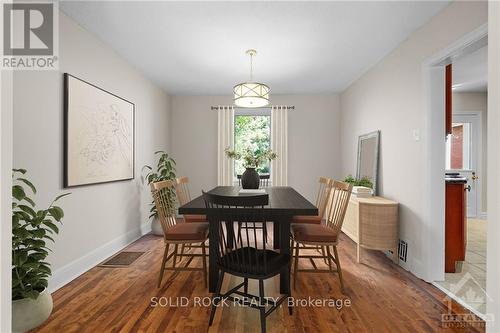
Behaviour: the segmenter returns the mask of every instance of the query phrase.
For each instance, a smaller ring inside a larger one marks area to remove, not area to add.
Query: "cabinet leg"
[[[357,263],[360,263],[360,256],[361,248],[359,243],[357,243]]]
[[[392,249],[393,254],[392,257],[393,262],[394,262],[397,266],[399,262],[398,249],[399,248],[396,248]]]

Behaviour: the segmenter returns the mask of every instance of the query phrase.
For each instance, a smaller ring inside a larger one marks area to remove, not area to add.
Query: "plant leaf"
[[[24,205],[18,205],[18,208],[29,214],[34,218],[38,215],[36,213],[31,207]]]
[[[35,207],[35,204],[33,200],[28,197],[24,197],[24,200],[28,202],[32,207]]]
[[[12,196],[16,199],[20,201],[26,197],[26,195],[24,189],[19,185],[13,185],[12,188]]]
[[[56,206],[52,206],[52,207],[48,209],[48,210],[50,214],[56,221],[60,221],[63,218],[64,214],[63,210],[60,207]]]
[[[48,227],[52,230],[57,234],[59,233],[59,229],[58,228],[55,224],[48,220],[44,220],[42,223]]]
[[[17,180],[22,182],[26,184],[26,185],[30,187],[34,194],[36,194],[36,189],[34,185],[28,180],[24,178],[18,178]]]
[[[56,197],[53,201],[54,202],[55,202],[62,198],[71,194],[72,193],[65,193],[63,194],[62,194]]]

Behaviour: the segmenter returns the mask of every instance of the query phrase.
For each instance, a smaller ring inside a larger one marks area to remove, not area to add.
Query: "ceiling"
[[[487,92],[488,64],[488,57],[487,46],[485,46],[472,53],[462,56],[453,61],[452,74],[452,88],[454,92]]]
[[[181,95],[230,95],[233,85],[249,79],[249,59],[244,50],[255,48],[258,52],[254,65],[255,80],[270,85],[272,94],[314,94],[339,92],[343,90],[379,61],[412,33],[445,7],[449,2],[422,1],[346,2],[167,2],[153,1],[149,2],[111,1],[94,2],[88,1],[62,1],[59,8],[82,26],[96,35],[123,57],[169,93]]]

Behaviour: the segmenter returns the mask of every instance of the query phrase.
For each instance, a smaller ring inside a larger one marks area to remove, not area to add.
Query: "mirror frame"
[[[360,179],[360,171],[361,167],[360,163],[361,155],[361,145],[362,141],[368,139],[372,138],[376,138],[376,143],[375,158],[376,160],[374,166],[373,174],[375,175],[373,181],[372,179],[373,185],[373,195],[376,196],[377,194],[378,173],[379,155],[380,134],[381,130],[377,130],[366,134],[360,135],[358,138],[358,147],[357,164],[356,179]]]

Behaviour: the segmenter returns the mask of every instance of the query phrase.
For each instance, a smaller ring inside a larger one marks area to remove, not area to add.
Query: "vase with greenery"
[[[258,189],[260,184],[260,178],[258,173],[256,170],[260,166],[267,161],[273,160],[277,158],[277,154],[270,149],[264,150],[253,150],[249,148],[245,149],[241,152],[239,152],[226,148],[225,153],[229,158],[237,160],[243,159],[245,170],[241,177],[241,184],[244,189]]]
[[[156,169],[153,169],[150,165],[145,165],[142,170],[147,173],[144,177],[148,185],[152,183],[161,181],[166,180],[176,180],[176,164],[175,160],[164,151],[158,151],[154,153],[158,157],[158,161],[156,165]],[[159,235],[163,235],[163,230],[162,232],[161,226],[158,220],[158,214],[153,200],[151,205],[149,218],[152,219],[152,230],[154,234]],[[175,207],[176,196],[174,188],[168,190],[171,192],[168,197],[170,201],[170,207]]]
[[[351,184],[354,186],[360,186],[367,187],[373,189],[373,184],[371,180],[367,177],[363,177],[359,179],[354,178],[352,175],[348,175],[344,180],[344,182]]]
[[[26,169],[13,169],[12,174],[12,298],[12,326],[14,332],[23,332],[38,326],[48,318],[52,310],[52,299],[47,290],[48,279],[51,275],[50,265],[46,260],[50,250],[47,243],[49,241],[54,242],[53,236],[59,233],[58,224],[62,224],[64,213],[63,209],[56,205],[57,201],[70,193],[57,196],[46,209],[37,209],[35,201],[32,197],[37,191],[32,182],[25,178]]]

